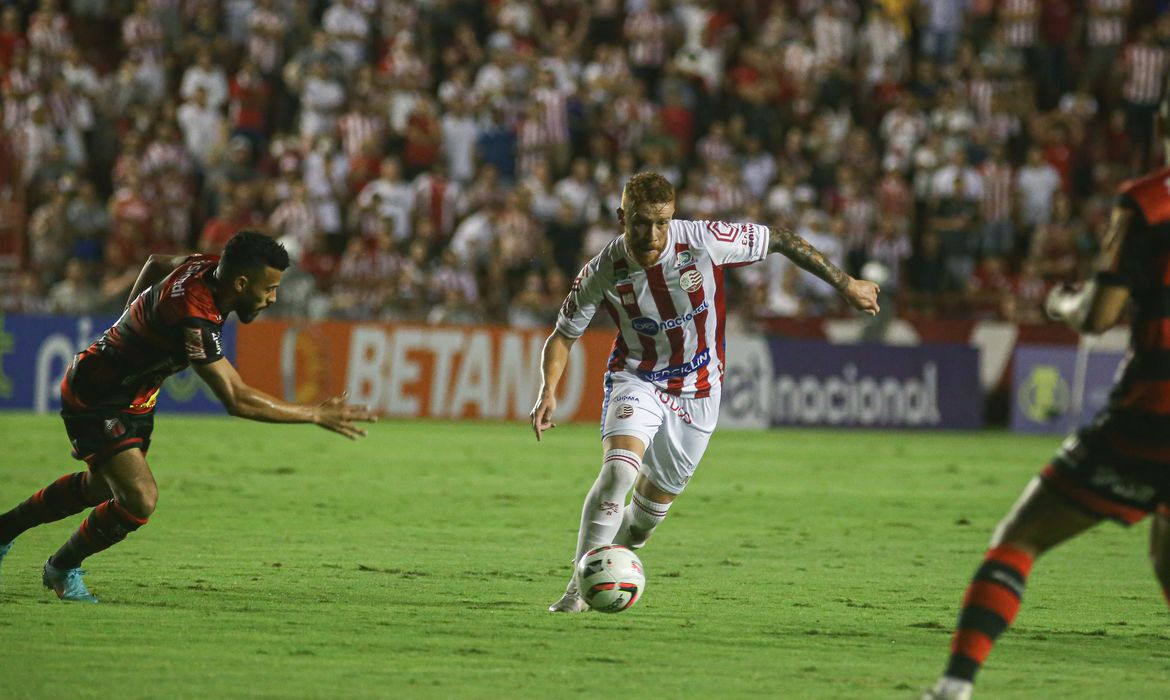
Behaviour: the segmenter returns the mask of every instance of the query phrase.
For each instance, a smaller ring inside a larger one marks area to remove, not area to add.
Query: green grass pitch
[[[717,432],[696,478],[642,554],[649,578],[645,595],[634,609],[619,615],[554,616],[544,612],[565,583],[582,497],[596,474],[600,452],[595,425],[561,426],[538,445],[521,424],[383,422],[356,444],[308,426],[291,427],[163,414],[158,417],[151,461],[161,488],[159,508],[148,527],[86,563],[88,585],[104,602],[96,606],[61,604],[39,585],[40,564],[78,524],[78,517],[36,529],[19,539],[0,573],[0,698],[554,698],[577,697],[718,698],[912,698],[941,671],[960,597],[997,521],[1058,441],[998,433],[948,434],[831,431]],[[1037,562],[1017,625],[1000,641],[981,677],[977,695],[986,698],[1149,698],[1170,696],[1170,616],[1147,562],[1145,524],[1128,529],[1106,524]],[[75,470],[59,418],[0,413],[0,509],[9,507],[66,470]]]

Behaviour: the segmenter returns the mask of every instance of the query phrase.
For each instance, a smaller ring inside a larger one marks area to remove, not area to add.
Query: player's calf
[[[601,470],[584,503],[577,547],[574,562],[586,552],[598,546],[612,543],[623,521],[624,503],[637,477],[641,459],[637,453],[621,449],[611,449],[606,452]]]
[[[59,520],[81,512],[87,508],[94,506],[109,498],[109,493],[99,479],[95,479],[89,472],[78,472],[62,476],[9,511],[0,516],[0,544],[10,543],[28,529]]]
[[[125,539],[130,533],[135,531],[147,523],[147,518],[138,516],[131,512],[116,499],[112,499],[95,508],[81,526],[59,550],[48,561],[55,569],[66,570],[77,568],[85,558],[109,548]]]

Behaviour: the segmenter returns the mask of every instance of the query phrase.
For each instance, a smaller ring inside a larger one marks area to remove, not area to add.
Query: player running
[[[0,563],[9,551],[15,538],[32,527],[59,520],[96,505],[77,531],[44,565],[42,582],[63,601],[99,602],[84,585],[80,564],[86,558],[116,544],[144,525],[155,510],[158,488],[145,457],[150,444],[156,398],[164,379],[191,364],[232,415],[265,422],[312,423],[355,440],[366,433],[353,422],[374,420],[368,409],[346,405],[343,394],[316,406],[288,404],[247,385],[222,353],[220,334],[226,318],[232,311],[246,324],[276,300],[276,292],[290,259],[282,246],[260,232],[245,230],[232,237],[220,255],[151,256],[133,287],[127,309],[99,340],[76,356],[61,385],[64,423],[76,458],[87,462],[88,471],[64,475],[0,517]]]
[[[1078,289],[1059,287],[1050,292],[1046,305],[1048,314],[1082,333],[1100,333],[1112,327],[1131,308],[1130,350],[1106,406],[1089,425],[1066,439],[1050,463],[1028,485],[992,535],[990,548],[968,587],[951,644],[951,655],[943,676],[923,696],[923,700],[965,700],[971,697],[974,679],[996,640],[1015,619],[1029,573],[1037,557],[1108,518],[1128,527],[1153,512],[1149,549],[1156,577],[1170,603],[1170,186],[1170,167],[1122,184],[1092,277]],[[1170,134],[1167,106],[1162,103],[1162,134]]]
[[[556,389],[574,342],[580,337],[599,308],[604,308],[619,327],[606,373],[602,423],[603,462],[599,476],[585,498],[574,561],[591,549],[611,542],[641,548],[693,475],[717,422],[724,354],[724,268],[762,261],[769,252],[780,252],[833,286],[856,309],[876,315],[878,285],[848,276],[800,237],[785,228],[721,222],[673,220],[676,199],[673,186],[657,172],[634,175],[625,186],[617,216],[624,231],[581,270],[561,308],[555,329],[546,340],[542,357],[542,386],[529,418],[538,442],[544,431],[555,427]],[[562,598],[549,607],[550,612],[583,612],[587,607],[571,580]],[[625,501],[633,486],[634,491],[628,507]]]

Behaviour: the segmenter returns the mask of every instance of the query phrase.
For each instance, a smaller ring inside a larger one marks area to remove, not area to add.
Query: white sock
[[[612,543],[622,523],[625,500],[635,481],[641,461],[636,452],[618,449],[613,449],[606,452],[600,473],[584,502],[574,563],[578,561],[588,551],[599,546]]]
[[[635,490],[632,496],[630,504],[626,509],[623,517],[623,521],[615,542],[635,549],[642,547],[655,529],[665,518],[672,503],[658,503],[639,493]]]

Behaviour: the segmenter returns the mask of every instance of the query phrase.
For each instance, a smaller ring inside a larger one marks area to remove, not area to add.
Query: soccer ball
[[[636,603],[645,587],[645,575],[641,561],[633,551],[624,546],[611,544],[596,548],[586,553],[578,563],[576,571],[577,586],[580,594],[593,610],[606,613],[617,613],[628,609]]]

